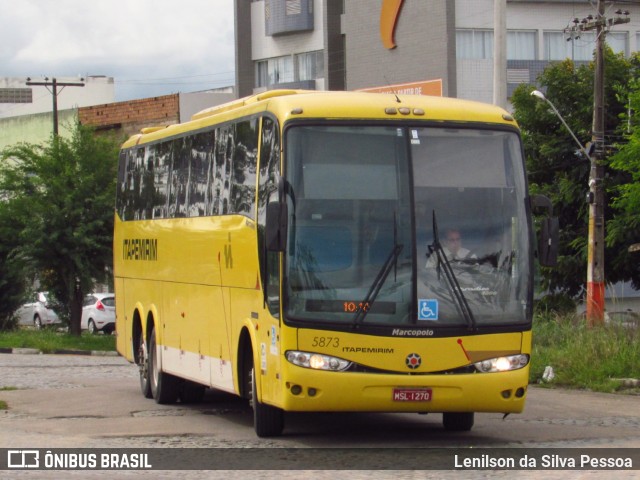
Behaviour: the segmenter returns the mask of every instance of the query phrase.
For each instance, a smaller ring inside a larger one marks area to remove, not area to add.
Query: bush
[[[9,331],[14,330],[17,326],[17,318],[11,313],[5,313],[0,316],[0,332]]]
[[[535,314],[543,317],[552,315],[565,316],[574,314],[576,310],[576,302],[568,295],[561,293],[557,293],[555,294],[548,294],[536,302],[534,309]]]

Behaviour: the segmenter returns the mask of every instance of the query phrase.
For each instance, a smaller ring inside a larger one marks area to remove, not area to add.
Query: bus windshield
[[[519,138],[514,131],[462,128],[330,125],[314,126],[291,126],[286,133],[286,179],[290,186],[289,207],[289,233],[285,266],[284,319],[322,324],[408,325],[432,328],[526,324],[529,320],[530,273],[529,230],[525,205],[525,178]]]

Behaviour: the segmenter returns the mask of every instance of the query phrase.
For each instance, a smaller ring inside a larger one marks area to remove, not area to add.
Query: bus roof
[[[508,112],[493,105],[453,98],[418,95],[401,95],[361,92],[335,91],[271,90],[206,109],[193,115],[191,121],[162,127],[145,128],[125,142],[124,148],[155,141],[172,136],[176,136],[217,124],[267,111],[275,115],[282,123],[293,118],[351,119],[372,120],[396,120],[411,119],[444,122],[498,124],[516,126],[516,122]]]

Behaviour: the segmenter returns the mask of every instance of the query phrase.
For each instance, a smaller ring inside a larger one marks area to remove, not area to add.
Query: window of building
[[[324,77],[324,51],[320,51],[308,52],[292,56],[290,55],[257,61],[255,63],[255,87],[260,88],[269,87],[280,84],[301,81],[313,80]]]
[[[298,15],[301,13],[302,9],[301,0],[286,0],[286,15]]]
[[[313,80],[324,77],[324,59],[323,52],[321,49],[320,51],[310,52],[296,55],[296,58],[298,70],[298,81]]]
[[[563,60],[568,58],[577,61],[589,61],[593,59],[593,53],[595,46],[595,32],[581,32],[579,36],[569,36],[564,32],[560,32],[544,31],[544,60]]]
[[[259,88],[262,87],[266,87],[269,85],[268,70],[268,62],[269,61],[265,60],[255,62],[256,69],[255,70],[255,87]]]
[[[290,82],[294,81],[294,73],[293,60],[291,56],[284,56],[267,60],[267,86]]]
[[[512,60],[534,60],[537,58],[536,53],[536,31],[508,31],[507,36],[507,59]]]
[[[615,53],[622,53],[626,56],[628,56],[628,36],[627,32],[609,32],[606,36],[606,41],[607,43]]]
[[[0,103],[32,103],[32,88],[0,88]]]
[[[255,62],[256,68],[255,74],[256,76],[255,87],[268,87],[270,86],[294,81],[294,65],[292,56],[283,56]]]
[[[458,59],[488,59],[493,58],[493,30],[460,29],[456,31],[456,54]]]

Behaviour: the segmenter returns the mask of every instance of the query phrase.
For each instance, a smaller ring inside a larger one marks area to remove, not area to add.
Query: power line
[[[146,78],[119,80],[116,81],[121,84],[148,84],[146,85],[155,84],[169,84],[192,83],[202,83],[207,80],[202,80],[198,82],[175,82],[175,80],[180,80],[185,79],[185,80],[208,77],[228,75],[235,75],[235,71],[227,71],[225,72],[221,72],[206,74],[191,75],[185,76],[170,77],[150,78]]]

